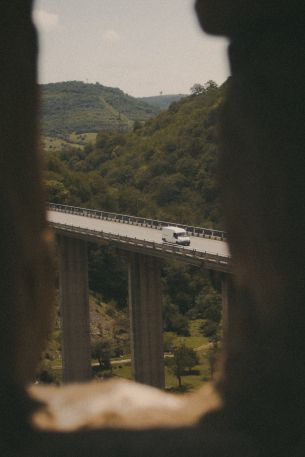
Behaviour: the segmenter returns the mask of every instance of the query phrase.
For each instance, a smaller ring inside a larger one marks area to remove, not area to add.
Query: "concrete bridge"
[[[163,358],[161,276],[161,259],[177,259],[210,270],[218,272],[221,277],[223,308],[226,309],[227,297],[227,277],[231,270],[231,261],[224,232],[196,227],[174,224],[186,229],[191,239],[190,247],[182,247],[162,242],[160,229],[164,226],[173,224],[169,222],[117,214],[50,203],[47,218],[57,234],[59,250],[60,301],[62,321],[62,338],[63,372],[64,380],[68,382],[85,380],[91,378],[91,366],[89,312],[87,241],[114,246],[121,250],[128,252],[128,297],[131,327],[131,347],[133,371],[135,380],[158,387],[164,387],[164,362]]]

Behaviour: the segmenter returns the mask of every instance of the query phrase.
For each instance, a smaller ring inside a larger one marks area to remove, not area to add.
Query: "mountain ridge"
[[[42,122],[42,134],[46,136],[57,137],[64,136],[73,133],[81,134],[84,133],[97,132],[102,130],[125,131],[131,130],[135,121],[143,122],[159,113],[159,109],[125,93],[119,88],[108,87],[98,83],[93,84],[76,81],[67,81],[65,82],[52,83],[40,85],[42,104],[41,112]]]
[[[122,132],[130,131],[135,124],[142,124],[159,113],[162,109],[167,109],[171,103],[179,100],[183,95],[177,94],[146,97],[132,97],[116,87],[105,86],[99,83],[86,83],[79,81],[66,81],[40,85],[42,104],[41,112],[42,122],[42,134],[46,137],[68,138],[72,134],[96,133],[103,130]]]

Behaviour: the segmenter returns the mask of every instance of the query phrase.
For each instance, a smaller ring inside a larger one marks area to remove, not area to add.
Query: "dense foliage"
[[[47,153],[48,169],[47,185],[51,201],[83,206],[183,223],[221,228],[221,222],[218,206],[218,186],[215,178],[216,174],[218,149],[217,129],[223,89],[209,85],[202,94],[186,97],[170,106],[168,110],[163,112],[156,117],[146,122],[144,126],[135,125],[133,132],[125,133],[102,131],[98,134],[95,146],[88,146],[84,149],[65,149],[61,151]]]

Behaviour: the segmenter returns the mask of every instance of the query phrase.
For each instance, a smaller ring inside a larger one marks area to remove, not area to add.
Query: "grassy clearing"
[[[131,364],[128,364],[124,365],[120,365],[113,368],[112,373],[114,376],[121,377],[127,379],[133,379],[132,372]]]
[[[90,143],[95,143],[97,133],[91,132],[78,134],[78,133],[73,132],[73,133],[69,135],[69,137],[70,141],[79,145],[81,144],[84,145]]]
[[[57,151],[62,149],[67,146],[71,146],[71,144],[65,140],[61,138],[55,137],[49,137],[44,136],[42,139],[43,149],[47,151]]]
[[[186,372],[182,377],[183,391],[191,391],[199,388],[206,382],[210,380],[210,367],[207,358],[202,357],[200,361],[201,363],[193,368],[190,373]],[[126,379],[133,379],[132,372],[132,368],[130,363],[128,364],[114,366],[112,370],[112,376],[119,377]],[[178,380],[173,374],[171,370],[168,366],[165,366],[165,381],[166,389],[174,391],[178,390]],[[97,379],[111,376],[110,371],[102,372],[96,370],[96,374],[95,376]]]
[[[47,151],[54,151],[61,150],[66,147],[73,147],[81,149],[84,149],[85,146],[90,143],[95,143],[96,137],[97,134],[92,132],[78,134],[74,132],[74,133],[68,135],[64,137],[55,137],[43,136],[42,139],[43,149]]]
[[[211,377],[210,374],[210,369],[209,365],[206,360],[200,364],[196,366],[192,369],[191,373],[186,373],[182,377],[182,391],[191,391],[200,388],[205,382],[209,381]],[[166,365],[165,370],[165,379],[166,389],[173,390],[179,390],[178,386],[178,382],[177,378],[173,375],[172,371]]]
[[[201,334],[200,327],[203,322],[202,318],[201,319],[193,320],[189,322],[190,336],[185,336],[187,337],[177,335],[172,332],[165,332],[165,334],[173,339],[173,345],[177,345],[184,344],[188,347],[200,351],[204,350],[208,345],[208,339]]]
[[[199,388],[206,382],[210,380],[211,376],[211,369],[208,356],[209,344],[207,338],[201,335],[200,330],[200,325],[202,324],[202,320],[196,320],[194,321],[190,321],[190,331],[191,335],[187,337],[181,337],[171,332],[167,332],[173,339],[173,344],[178,345],[183,343],[197,351],[200,363],[191,370],[191,372],[186,371],[182,378],[182,391],[191,391]],[[173,391],[179,391],[177,379],[168,365],[171,354],[168,353],[165,359],[165,381],[166,389]],[[131,363],[123,363],[112,367],[112,376],[128,379],[132,379],[132,370]],[[108,370],[107,372],[100,372],[95,376],[98,378],[111,376],[111,374]]]

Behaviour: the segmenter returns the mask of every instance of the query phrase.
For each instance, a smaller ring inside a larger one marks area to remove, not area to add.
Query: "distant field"
[[[97,133],[91,132],[83,133],[79,134],[73,133],[66,135],[62,138],[60,137],[56,137],[42,136],[43,149],[49,151],[53,151],[60,150],[65,147],[74,147],[83,149],[85,145],[90,143],[94,143],[96,138]]]
[[[201,355],[201,363],[193,368],[190,374],[186,373],[186,374],[182,376],[182,382],[183,390],[188,391],[194,390],[200,388],[203,384],[211,379],[211,376],[209,364],[207,358]],[[132,379],[132,375],[131,364],[118,366],[113,368],[112,375],[114,376],[121,377],[127,379]],[[173,390],[177,389],[178,385],[177,378],[173,374],[168,366],[165,366],[165,381],[166,389]]]

